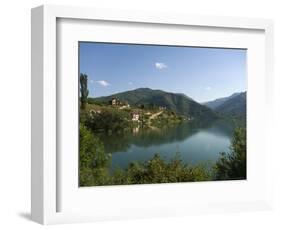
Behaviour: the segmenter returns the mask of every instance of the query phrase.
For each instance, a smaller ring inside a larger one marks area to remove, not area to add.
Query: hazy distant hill
[[[230,96],[216,99],[215,100],[203,103],[202,104],[212,109],[215,109],[221,105],[228,100],[240,94],[241,93],[235,93]]]
[[[245,120],[246,118],[246,92],[241,92],[243,93],[235,93],[228,97],[216,99],[216,100],[205,103],[204,104],[210,108],[211,108],[217,113],[221,115],[231,116],[231,117]]]
[[[120,101],[127,102],[132,106],[136,106],[143,105],[148,107],[151,106],[163,106],[170,110],[182,115],[188,116],[201,119],[201,118],[212,119],[216,118],[216,114],[212,110],[205,106],[198,103],[184,94],[173,93],[167,92],[160,90],[153,90],[149,88],[137,88],[139,89],[119,93],[104,97],[94,98],[94,100],[102,102],[108,102],[110,99],[115,98],[119,99]]]
[[[245,115],[246,113],[246,92],[242,92],[244,93],[240,93],[235,96],[230,98],[222,104],[215,109],[215,111],[225,114],[238,115],[236,116]]]

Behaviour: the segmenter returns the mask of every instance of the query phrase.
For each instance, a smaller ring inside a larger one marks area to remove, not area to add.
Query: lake
[[[184,123],[171,127],[156,128],[144,129],[136,127],[131,133],[115,134],[109,135],[103,134],[99,136],[102,142],[104,143],[106,152],[112,154],[112,159],[110,167],[111,171],[117,168],[126,168],[132,161],[140,161],[142,162],[150,159],[157,153],[164,159],[168,160],[175,156],[177,152],[180,153],[182,161],[189,164],[208,163],[214,163],[218,158],[220,152],[229,152],[229,148],[231,143],[234,127],[232,124],[223,120],[218,120],[213,122],[208,122],[203,124],[189,123]]]

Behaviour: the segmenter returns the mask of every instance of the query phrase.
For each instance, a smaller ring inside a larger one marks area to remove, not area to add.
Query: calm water
[[[220,152],[229,151],[233,132],[233,126],[225,121],[215,121],[215,122],[204,124],[181,124],[174,127],[168,127],[160,129],[146,129],[137,128],[132,131],[132,133],[109,135],[101,135],[100,138],[105,145],[106,151],[108,153],[112,153],[111,170],[118,168],[126,168],[132,161],[145,161],[152,158],[156,152],[162,157],[167,160],[175,156],[176,153],[180,153],[182,160],[186,163],[195,164],[204,162],[211,163],[217,160]]]

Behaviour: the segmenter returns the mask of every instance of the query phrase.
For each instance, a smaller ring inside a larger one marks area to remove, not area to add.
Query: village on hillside
[[[130,105],[127,101],[122,101],[115,97],[107,102],[96,101],[93,99],[88,101],[86,109],[82,115],[82,119],[86,119],[88,123],[91,123],[94,130],[101,132],[106,131],[119,131],[126,130],[131,127],[134,132],[141,127],[154,129],[170,125],[174,125],[179,123],[189,121],[193,118],[176,114],[176,113],[167,109],[166,106],[151,106],[149,107],[141,104],[139,105]],[[111,122],[112,128],[108,128]],[[119,127],[115,129],[114,127],[118,126],[119,123]],[[104,124],[104,127],[101,125]]]

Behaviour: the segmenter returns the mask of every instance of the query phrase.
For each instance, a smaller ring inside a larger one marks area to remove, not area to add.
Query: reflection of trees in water
[[[234,124],[234,123],[224,120],[216,120],[208,129],[208,131],[215,135],[219,137],[223,137],[228,136],[226,137],[232,138],[234,130],[235,125]]]
[[[106,151],[111,153],[118,152],[122,151],[123,152],[127,151],[132,144],[141,147],[148,147],[152,145],[161,145],[166,143],[170,143],[182,141],[191,136],[195,134],[202,129],[211,129],[210,131],[216,135],[222,135],[232,136],[233,127],[225,122],[217,121],[195,121],[190,123],[184,123],[174,126],[168,126],[157,129],[141,128],[136,132],[130,132],[108,134],[103,133],[98,135],[102,142],[104,143]]]

